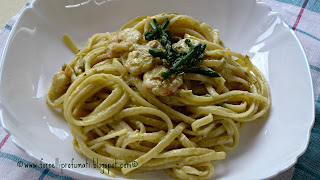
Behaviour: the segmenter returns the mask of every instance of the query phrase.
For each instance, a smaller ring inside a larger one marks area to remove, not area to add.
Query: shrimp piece
[[[54,99],[58,98],[66,92],[68,88],[71,83],[71,76],[67,76],[65,72],[64,71],[60,71],[56,73],[55,72],[52,83],[51,88],[53,95]]]
[[[66,66],[65,71],[64,71],[66,76],[71,77],[73,73],[72,70],[73,69],[69,66]]]
[[[189,47],[185,42],[186,39],[182,39],[177,42],[178,43],[173,44],[173,47],[177,50],[181,52],[185,52],[188,53],[189,51]],[[192,39],[190,39],[192,45],[196,46],[197,45],[201,42],[200,41]]]
[[[153,68],[156,64],[158,64],[162,62],[159,58],[155,58],[149,53],[149,49],[152,47],[156,47],[164,51],[164,49],[158,41],[154,40],[149,42],[146,45],[142,45],[136,46],[135,50],[129,53],[127,59],[124,63],[124,65],[129,72],[133,75],[139,75],[148,71]]]
[[[154,57],[148,52],[148,48],[138,48],[138,49],[129,53],[128,56],[127,60],[124,63],[124,67],[133,75],[139,75],[151,69],[154,65]]]
[[[153,41],[149,41],[146,45],[147,47],[152,48],[157,48],[163,51],[165,51],[165,48],[162,46],[160,42],[156,40],[151,40]]]
[[[109,57],[109,58],[113,58],[117,57],[122,53],[129,51],[132,46],[142,40],[142,36],[140,32],[136,30],[131,28],[128,28],[121,31],[119,33],[115,33],[111,35],[110,40],[108,43],[107,49],[106,50]]]
[[[136,43],[142,39],[142,35],[141,34],[138,30],[132,28],[128,28],[126,29],[125,29],[119,32],[118,39],[119,37],[120,41],[122,41],[132,44]]]
[[[164,66],[161,65],[156,67],[150,71],[146,72],[143,77],[143,84],[146,89],[156,95],[161,96],[165,96],[173,93],[183,84],[183,80],[181,75],[174,74],[165,79],[161,77],[161,73],[167,71],[168,69]]]

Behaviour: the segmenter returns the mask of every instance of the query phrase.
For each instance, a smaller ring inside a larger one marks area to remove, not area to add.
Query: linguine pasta
[[[268,84],[263,76],[251,62],[248,56],[244,56],[225,47],[219,36],[219,30],[212,30],[208,24],[202,23],[188,16],[171,13],[152,16],[143,16],[135,18],[125,24],[119,32],[105,33],[99,33],[92,36],[80,51],[67,36],[63,38],[76,54],[75,58],[54,75],[52,83],[47,95],[47,104],[53,108],[61,108],[64,116],[74,137],[73,145],[77,152],[91,158],[98,158],[99,162],[112,164],[116,158],[118,163],[130,163],[134,162],[138,165],[125,168],[116,167],[114,170],[126,175],[132,173],[163,169],[171,176],[181,179],[207,179],[213,177],[214,169],[212,162],[224,159],[227,152],[235,149],[239,141],[239,130],[245,122],[252,121],[266,115],[270,107],[270,96]],[[182,54],[188,54],[197,44],[204,44],[205,51],[196,68],[219,74],[214,77],[191,71],[175,72],[165,79],[161,76],[163,72],[169,71],[170,67],[165,59],[151,55],[149,50],[153,48],[166,52],[162,42],[156,39],[147,41],[144,35],[151,29],[153,18],[162,25],[168,18],[169,22],[166,28],[178,39],[172,43],[172,47]],[[110,171],[108,175],[114,177],[115,173]]]

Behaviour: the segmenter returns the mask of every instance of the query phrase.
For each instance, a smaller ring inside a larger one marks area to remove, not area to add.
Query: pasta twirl
[[[52,83],[47,95],[47,104],[53,108],[62,108],[63,115],[68,123],[74,138],[73,145],[78,152],[90,158],[98,158],[100,163],[113,163],[115,158],[120,163],[138,163],[135,167],[112,169],[126,175],[131,173],[162,169],[175,178],[184,179],[206,179],[212,177],[214,173],[212,162],[224,159],[227,151],[233,150],[239,142],[239,130],[245,122],[255,120],[266,115],[271,104],[268,84],[263,76],[251,62],[248,57],[232,51],[224,45],[219,36],[219,30],[212,30],[208,24],[202,23],[188,16],[173,13],[136,17],[124,25],[119,32],[101,33],[93,35],[82,49],[78,50],[68,37],[64,36],[64,40],[71,45],[72,50],[77,53],[75,58],[54,75]],[[165,45],[164,40],[154,34],[168,33],[165,38],[173,39]],[[194,60],[189,59],[192,53],[196,55]],[[170,65],[170,57],[175,61]],[[185,62],[177,62],[185,57]],[[194,66],[185,66],[188,62]],[[176,53],[176,57],[169,54]],[[114,176],[113,171],[109,176]],[[176,66],[176,70],[171,67]]]

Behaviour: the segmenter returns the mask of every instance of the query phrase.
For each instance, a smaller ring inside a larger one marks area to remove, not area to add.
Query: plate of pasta
[[[204,1],[182,0],[168,1],[127,0],[111,1],[95,0],[81,1],[77,0],[63,1],[35,0],[22,14],[13,29],[5,49],[1,67],[1,119],[4,127],[12,136],[14,142],[34,158],[55,166],[52,170],[74,178],[119,179],[262,179],[272,177],[292,166],[306,149],[314,119],[314,101],[311,78],[308,63],[300,42],[277,13],[271,11],[267,5],[252,0],[240,1]]]

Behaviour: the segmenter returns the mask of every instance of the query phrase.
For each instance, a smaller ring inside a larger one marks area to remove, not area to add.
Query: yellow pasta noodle
[[[137,17],[124,24],[120,31],[101,33],[93,35],[82,49],[78,50],[77,46],[64,34],[63,39],[66,43],[76,54],[73,60],[54,75],[52,83],[47,95],[47,104],[53,108],[62,108],[63,115],[67,122],[74,137],[73,145],[77,152],[82,154],[89,158],[98,158],[101,163],[112,163],[116,158],[118,163],[129,164],[136,163],[136,165],[125,168],[116,167],[106,174],[112,177],[116,175],[113,171],[117,171],[125,175],[129,174],[162,169],[166,171],[170,176],[181,179],[208,179],[214,175],[214,167],[211,161],[218,161],[224,159],[227,152],[236,148],[239,141],[239,130],[245,122],[252,121],[267,115],[271,104],[269,88],[268,83],[260,72],[251,62],[248,56],[244,56],[231,50],[224,45],[219,36],[219,31],[188,16],[174,13]],[[145,35],[151,28],[154,19],[161,24],[169,20],[167,28],[177,39],[172,43],[172,47],[182,54],[190,53],[192,46],[186,43],[186,38],[194,46],[201,44],[206,44],[203,59],[197,67],[216,72],[219,76],[214,77],[194,72],[176,72],[165,78],[161,75],[169,69],[166,59],[154,56],[150,53],[149,49],[155,48],[164,52],[166,48],[158,39],[146,40]]]

